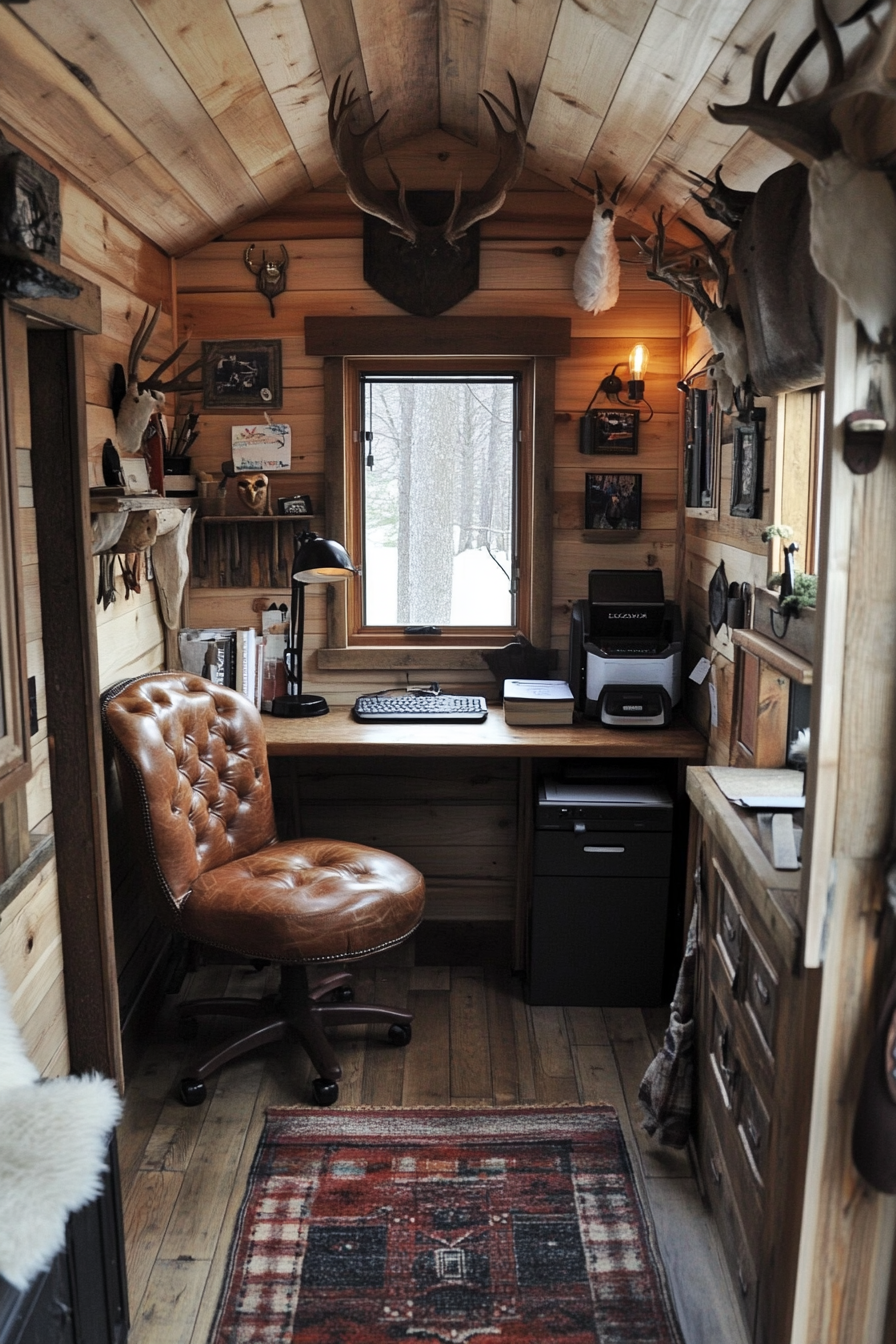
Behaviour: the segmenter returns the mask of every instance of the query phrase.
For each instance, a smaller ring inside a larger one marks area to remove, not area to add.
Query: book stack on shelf
[[[227,686],[243,694],[260,708],[263,677],[264,639],[253,629],[215,628],[182,628],[179,633],[179,650],[184,671],[203,676],[217,684]]]
[[[571,724],[573,719],[574,697],[566,681],[551,680],[505,679],[503,692],[505,720],[511,726],[546,726]]]

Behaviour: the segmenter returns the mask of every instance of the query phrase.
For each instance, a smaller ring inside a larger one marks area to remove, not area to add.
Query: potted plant
[[[815,634],[815,612],[817,597],[817,576],[806,574],[796,569],[795,557],[798,547],[792,540],[794,533],[792,528],[785,524],[773,524],[763,531],[762,538],[766,543],[778,538],[785,543],[784,550],[784,571],[770,575],[767,587],[757,589],[753,617],[754,629],[773,638],[794,653],[811,663],[813,659]]]

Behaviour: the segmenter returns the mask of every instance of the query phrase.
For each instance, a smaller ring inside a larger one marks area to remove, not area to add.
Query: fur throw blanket
[[[120,1117],[121,1103],[114,1083],[97,1075],[86,1077],[62,1077],[43,1081],[26,1054],[19,1030],[11,1016],[9,995],[0,976],[0,1274],[21,1291],[48,1266],[64,1244],[67,1217],[100,1194],[110,1133]]]

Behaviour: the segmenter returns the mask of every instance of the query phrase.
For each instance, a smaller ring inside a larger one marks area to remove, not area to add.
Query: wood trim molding
[[[102,332],[101,287],[69,269],[42,256],[37,258],[44,269],[79,286],[81,292],[73,300],[54,296],[35,298],[9,295],[5,298],[10,307],[27,316],[48,321],[87,334],[98,334]]]
[[[422,318],[414,317],[331,317],[307,316],[304,321],[306,355],[331,356],[527,356],[568,357],[571,349],[571,322],[569,318],[533,317]]]

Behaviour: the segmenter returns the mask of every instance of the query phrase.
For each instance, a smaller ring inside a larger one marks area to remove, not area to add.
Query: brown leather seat
[[[185,672],[151,674],[114,686],[102,696],[103,722],[116,748],[124,807],[133,825],[161,916],[188,939],[234,952],[247,959],[282,963],[279,1000],[195,1000],[181,1006],[182,1016],[224,1012],[267,1017],[263,1024],[202,1060],[193,1079],[182,1080],[181,1099],[195,1105],[206,1095],[202,1080],[223,1064],[254,1047],[289,1034],[297,1036],[321,1075],[313,1084],[315,1099],[325,1105],[336,1099],[341,1069],[322,1028],[328,1024],[380,1021],[391,1023],[390,1039],[401,1045],[410,1040],[410,1013],[345,1001],[348,972],[333,974],[309,991],[305,964],[352,961],[397,944],[412,934],[422,916],[425,890],[423,876],[401,858],[364,845],[321,839],[278,841],[262,720],[254,705],[234,691]],[[338,992],[341,1002],[327,1001]]]

